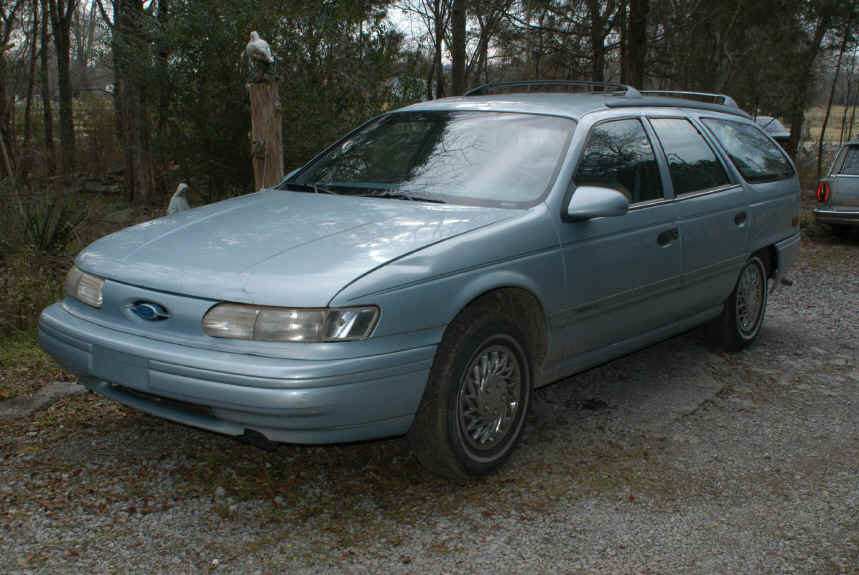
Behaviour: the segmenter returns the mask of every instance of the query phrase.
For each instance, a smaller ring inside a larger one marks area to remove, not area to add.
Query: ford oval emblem
[[[149,321],[158,321],[167,319],[169,315],[168,311],[164,307],[154,303],[141,301],[135,303],[131,306],[131,310],[138,316],[143,319]]]

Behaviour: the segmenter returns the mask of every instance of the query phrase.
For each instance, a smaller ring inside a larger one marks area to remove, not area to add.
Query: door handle
[[[743,211],[736,214],[735,214],[734,218],[734,222],[737,226],[741,226],[742,225],[746,222],[747,216],[746,212]]]
[[[666,246],[671,244],[675,240],[679,238],[679,232],[678,228],[672,228],[667,230],[662,231],[657,237],[657,243],[661,246]]]

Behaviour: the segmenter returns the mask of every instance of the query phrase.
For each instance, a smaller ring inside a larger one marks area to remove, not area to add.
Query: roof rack
[[[634,97],[641,95],[638,90],[630,86],[618,83],[602,82],[557,80],[537,80],[535,81],[523,81],[492,83],[488,83],[467,91],[463,96],[473,96],[482,95],[491,90],[518,87],[526,88],[539,87],[575,87],[600,88],[604,91],[608,91],[623,92],[623,96]]]
[[[687,91],[655,90],[641,90],[640,95],[650,95],[672,97],[677,97],[694,100],[705,101],[730,107],[739,108],[739,107],[734,99],[724,94]]]

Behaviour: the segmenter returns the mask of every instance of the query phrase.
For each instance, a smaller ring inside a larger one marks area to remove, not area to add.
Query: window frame
[[[736,180],[733,169],[729,168],[724,157],[720,146],[711,140],[709,134],[698,121],[698,117],[675,113],[661,114],[648,113],[644,115],[647,125],[652,131],[657,142],[662,162],[664,163],[673,198],[676,202],[717,193],[735,188],[741,185]],[[690,124],[710,150],[726,176],[727,183],[720,185],[681,194],[678,193],[674,186],[674,182],[670,172],[670,163],[661,139],[656,129],[652,124],[652,120],[683,120]]]
[[[699,117],[698,120],[708,135],[712,138],[719,149],[724,151],[727,162],[740,180],[751,185],[762,184],[783,181],[796,177],[798,173],[796,167],[782,146],[777,142],[759,125],[755,122],[744,122],[738,118],[727,118],[707,115]],[[792,170],[792,174],[783,178],[779,178],[756,181],[750,180],[743,175],[739,168],[734,162],[728,150],[724,146],[713,129],[707,124],[707,120],[745,125],[749,126],[759,131],[765,138],[771,142],[777,151],[781,154],[782,158]]]
[[[502,202],[498,200],[446,202],[453,205],[527,210],[544,202],[550,195],[558,183],[558,179],[565,164],[580,124],[580,119],[557,113],[507,110],[462,108],[464,109],[446,108],[415,109],[405,108],[378,114],[350,131],[326,147],[302,166],[291,172],[278,184],[274,188],[279,189],[299,179],[331,152],[348,140],[361,132],[374,123],[396,115],[425,114],[455,114],[459,113],[480,114],[513,115],[527,117],[552,118],[570,123],[571,127],[560,149],[556,164],[545,188],[538,197],[531,200],[519,202]]]
[[[564,206],[568,205],[574,193],[577,186],[575,181],[576,175],[584,159],[585,153],[595,130],[604,124],[630,120],[638,122],[642,129],[653,153],[654,159],[658,168],[663,197],[628,204],[631,211],[672,202],[674,198],[672,188],[666,186],[664,163],[654,142],[655,135],[642,114],[603,118],[596,121],[587,128],[587,133],[581,146],[577,153],[577,157],[571,173],[565,196]]]
[[[859,144],[855,144],[845,143],[839,153],[836,159],[837,167],[834,163],[833,168],[830,172],[830,175],[841,178],[859,178],[859,173],[855,174],[848,174],[843,172],[844,166],[852,149],[857,151],[854,153],[859,153]]]

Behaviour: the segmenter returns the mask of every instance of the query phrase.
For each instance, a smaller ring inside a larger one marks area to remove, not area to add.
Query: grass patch
[[[13,332],[0,339],[0,400],[8,399],[30,395],[50,381],[73,381],[74,379],[55,363],[39,346],[37,342],[38,338],[36,330]]]

